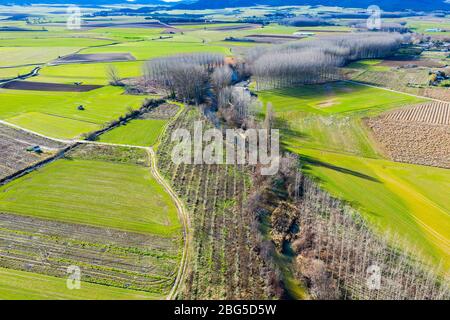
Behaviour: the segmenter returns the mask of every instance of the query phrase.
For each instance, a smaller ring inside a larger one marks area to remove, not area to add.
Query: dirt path
[[[450,102],[437,99],[427,97],[423,96],[416,95],[404,92],[386,88],[384,87],[373,85],[368,84],[356,81],[350,80],[343,80],[343,82],[345,82],[358,85],[379,89],[396,93],[407,95],[413,97],[424,99],[437,102],[448,104]]]
[[[2,124],[51,140],[71,145],[78,144],[89,144],[111,146],[135,148],[146,150],[149,156],[151,163],[151,172],[153,176],[171,197],[176,205],[180,221],[183,225],[184,247],[183,253],[180,264],[174,284],[166,299],[168,300],[172,300],[176,298],[178,294],[186,273],[191,243],[190,222],[189,214],[181,200],[176,193],[166,181],[160,173],[157,166],[157,157],[152,147],[147,147],[123,144],[105,143],[95,141],[81,140],[66,140],[58,139],[46,136],[2,120],[0,120],[0,124]],[[59,156],[54,159],[42,165],[45,165],[60,158]],[[158,144],[165,130],[164,129],[158,140]],[[181,109],[174,118],[175,119],[181,113]],[[28,173],[34,170],[28,171],[26,172]]]
[[[156,179],[164,188],[169,194],[171,196],[177,207],[179,217],[183,225],[184,231],[184,249],[177,276],[174,284],[171,291],[167,297],[167,300],[172,300],[176,298],[179,292],[181,284],[185,278],[188,262],[188,258],[190,250],[191,241],[190,229],[190,223],[189,214],[186,209],[182,201],[178,197],[176,193],[165,180],[161,175],[158,170],[157,165],[157,158],[152,148],[147,148],[148,152],[151,159],[151,166],[152,174]]]

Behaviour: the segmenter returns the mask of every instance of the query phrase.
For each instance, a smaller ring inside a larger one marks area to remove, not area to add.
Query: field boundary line
[[[18,130],[20,130],[46,139],[51,140],[62,143],[66,144],[75,143],[79,141],[73,140],[60,139],[47,136],[36,132],[25,128],[3,120],[0,120],[0,124],[14,128]]]
[[[450,104],[450,102],[442,100],[431,98],[427,97],[404,92],[387,88],[385,87],[368,84],[365,83],[352,80],[343,80],[343,82],[364,86],[374,88],[381,89],[383,90],[406,95],[413,97],[424,99],[437,102],[448,104]]]
[[[161,142],[162,137],[166,134],[168,127],[178,119],[182,113],[186,108],[184,104],[178,104],[180,108],[179,109],[173,118],[166,123],[161,131],[158,136],[157,141],[152,147],[152,148],[157,150],[157,149]],[[175,104],[177,103],[172,103]]]
[[[110,143],[94,141],[86,140],[75,140],[76,143],[83,144],[91,144],[107,146],[124,147],[139,149],[148,150],[148,147],[142,146],[133,145],[123,144]]]
[[[172,300],[176,298],[180,285],[183,281],[187,268],[188,257],[189,253],[190,241],[190,220],[189,215],[183,203],[180,199],[176,193],[166,181],[159,172],[157,165],[157,157],[152,147],[146,148],[151,160],[151,170],[153,175],[158,182],[162,185],[172,198],[176,204],[180,219],[183,225],[184,231],[184,248],[182,258],[180,262],[180,265],[176,279],[172,288],[166,299],[167,300]]]
[[[177,207],[180,219],[183,225],[184,233],[184,249],[177,276],[170,292],[166,298],[166,300],[174,300],[178,294],[180,286],[184,279],[188,264],[188,258],[191,244],[190,233],[190,218],[189,213],[186,209],[183,201],[179,198],[177,194],[166,181],[164,177],[159,172],[157,164],[158,160],[154,150],[161,144],[161,139],[166,133],[170,125],[176,121],[181,115],[185,111],[186,107],[184,104],[179,104],[180,108],[176,115],[169,121],[167,123],[159,134],[158,139],[154,146],[147,148],[150,156],[152,173],[173,199]]]
[[[176,298],[180,286],[184,279],[188,264],[188,257],[191,243],[190,226],[190,218],[183,202],[176,193],[166,181],[160,173],[157,166],[157,158],[154,149],[150,147],[122,144],[109,143],[94,141],[72,139],[74,140],[68,140],[53,138],[44,135],[8,122],[0,120],[0,123],[10,127],[51,140],[70,145],[65,149],[70,149],[78,145],[83,144],[102,145],[107,146],[126,147],[146,150],[150,158],[151,163],[150,168],[152,174],[158,182],[172,198],[177,208],[179,218],[183,226],[184,232],[184,248],[180,264],[174,284],[166,299],[167,300],[172,300]],[[181,104],[180,109],[174,117],[166,125],[158,138],[158,142],[153,146],[158,146],[161,142],[161,138],[166,132],[170,124],[178,118],[186,108]],[[40,164],[41,167],[64,156],[66,150],[64,150],[56,156]],[[31,169],[21,173],[20,176],[27,174],[36,169],[36,165]],[[13,178],[15,179],[19,177],[18,176]]]

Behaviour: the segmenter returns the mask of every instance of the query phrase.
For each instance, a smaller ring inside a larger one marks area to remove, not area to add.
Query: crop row
[[[423,104],[409,108],[404,108],[390,113],[386,115],[386,118],[390,120],[394,120],[414,122],[418,122],[430,124],[437,124],[450,125],[450,104],[438,102],[432,102]]]
[[[264,276],[264,266],[255,249],[258,235],[249,228],[254,220],[253,214],[243,209],[243,205],[250,187],[248,181],[248,168],[236,165],[196,165],[182,164],[176,165],[170,160],[171,146],[170,140],[171,131],[180,128],[192,128],[193,120],[202,118],[196,110],[188,109],[183,114],[169,129],[158,152],[158,161],[161,170],[181,198],[185,201],[191,217],[193,246],[191,254],[189,273],[186,279],[183,298],[190,299],[235,299],[244,298],[251,299],[267,297]]]
[[[169,290],[172,285],[178,261],[176,246],[171,247],[166,243],[168,239],[159,239],[155,237],[114,230],[63,223],[1,213],[0,218],[0,266],[20,270],[30,271],[60,277],[67,277],[66,271],[68,266],[75,265],[81,269],[81,276],[83,281],[119,287],[135,289],[164,294]]]

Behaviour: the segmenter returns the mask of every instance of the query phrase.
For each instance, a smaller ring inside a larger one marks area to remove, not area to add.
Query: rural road
[[[51,140],[67,144],[92,144],[113,146],[134,148],[146,150],[151,162],[151,173],[158,182],[172,198],[177,208],[179,218],[183,226],[184,246],[183,254],[181,259],[176,278],[171,290],[166,298],[168,301],[176,298],[179,292],[182,283],[186,273],[188,262],[188,257],[190,250],[191,240],[190,229],[190,221],[189,214],[182,201],[160,173],[157,166],[157,157],[152,147],[148,147],[123,144],[106,143],[84,140],[66,140],[49,137],[2,120],[0,120],[0,124],[12,127],[19,130]],[[158,145],[163,134],[161,134],[158,140]],[[182,112],[180,111],[174,119]]]
[[[177,295],[180,288],[180,285],[183,281],[187,268],[188,257],[190,249],[190,234],[189,230],[190,224],[189,214],[186,209],[182,201],[180,200],[175,192],[161,175],[157,167],[157,158],[153,149],[151,148],[147,148],[151,161],[151,167],[152,173],[155,178],[165,189],[173,199],[177,207],[179,217],[183,225],[184,231],[184,248],[182,258],[180,262],[180,265],[176,279],[171,291],[167,297],[167,300],[175,299]]]

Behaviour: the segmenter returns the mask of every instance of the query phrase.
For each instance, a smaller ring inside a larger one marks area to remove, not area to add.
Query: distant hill
[[[202,9],[215,9],[222,8],[245,7],[257,5],[257,4],[274,6],[285,5],[312,5],[335,6],[349,8],[366,8],[371,5],[375,4],[385,11],[400,11],[409,9],[416,11],[426,11],[443,10],[450,11],[450,4],[444,0],[368,0],[213,0],[198,0],[197,2],[190,4],[181,3],[183,4],[174,5],[176,9],[191,9],[195,10]]]
[[[67,1],[61,0],[0,0],[0,5],[10,5],[14,4],[18,5],[37,4],[47,4],[58,5],[56,4],[65,5],[72,4],[86,6],[106,5],[111,4],[134,4],[136,3],[146,5],[170,5],[173,3],[168,3],[158,0],[142,0],[131,2],[124,0],[65,0]]]
[[[179,2],[165,2],[161,0],[136,0],[132,2],[124,0],[71,0],[67,1],[61,0],[0,0],[0,4],[35,4],[39,3],[67,5],[69,3],[86,6],[91,6],[111,4],[130,4],[155,5],[169,5],[176,9],[188,9],[193,10],[241,7],[247,7],[257,5],[281,6],[282,5],[312,5],[335,6],[349,8],[366,8],[370,5],[375,4],[385,11],[400,11],[409,9],[416,11],[426,11],[443,10],[450,11],[450,2],[445,0],[183,0]]]

